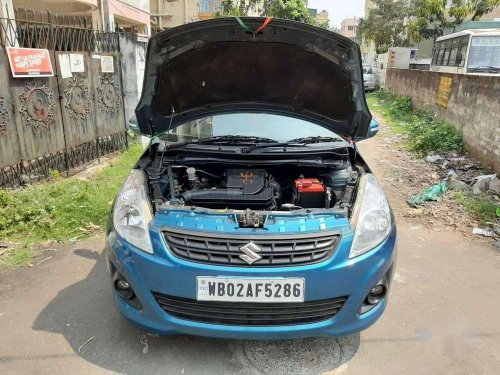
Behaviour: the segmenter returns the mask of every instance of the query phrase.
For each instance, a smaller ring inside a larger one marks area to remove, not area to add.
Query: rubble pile
[[[454,196],[454,192],[461,192],[478,196],[487,196],[500,204],[500,181],[499,176],[487,170],[477,162],[467,156],[451,152],[444,154],[431,154],[423,159],[418,159],[404,149],[402,136],[389,136],[382,139],[383,147],[395,154],[388,160],[378,161],[385,166],[387,180],[398,190],[398,194],[404,195],[406,206],[399,205],[394,209],[401,211],[402,215],[408,218],[417,226],[437,230],[445,230],[450,229],[460,231],[468,238],[475,241],[478,237],[500,239],[500,218],[494,223],[488,223],[484,226],[477,222],[468,214],[467,210],[458,204]]]
[[[433,165],[442,178],[448,180],[449,184],[449,189],[459,191],[472,191],[475,195],[479,195],[491,191],[492,194],[500,195],[500,179],[494,174],[484,169],[480,164],[466,156],[454,153],[450,153],[445,155],[440,155],[434,154],[428,155],[425,159],[429,164]]]

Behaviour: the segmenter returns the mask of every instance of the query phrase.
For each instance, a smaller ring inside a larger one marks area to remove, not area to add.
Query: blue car
[[[361,331],[376,322],[386,307],[396,259],[396,227],[392,211],[383,190],[357,150],[356,143],[375,134],[378,129],[365,102],[359,45],[335,33],[295,21],[254,18],[225,18],[188,24],[155,35],[149,42],[143,92],[132,123],[138,132],[151,138],[151,142],[125,182],[114,203],[106,249],[116,307],[126,319],[143,329],[161,334],[182,334],[241,339],[282,339],[317,336],[339,336]]]

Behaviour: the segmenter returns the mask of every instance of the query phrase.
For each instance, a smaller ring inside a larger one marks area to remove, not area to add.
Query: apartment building
[[[32,0],[0,0],[0,16],[6,18],[15,18],[47,23],[114,30],[128,31],[144,36],[150,35],[150,0]]]
[[[352,40],[357,42],[357,30],[359,22],[359,19],[355,17],[349,17],[351,18],[346,18],[342,20],[340,34]]]

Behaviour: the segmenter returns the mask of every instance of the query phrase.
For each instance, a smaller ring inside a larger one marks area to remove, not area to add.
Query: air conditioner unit
[[[158,24],[158,17],[151,17],[151,24],[156,25]]]

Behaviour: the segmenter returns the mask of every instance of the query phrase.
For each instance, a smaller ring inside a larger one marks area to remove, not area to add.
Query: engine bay
[[[202,208],[220,210],[240,210],[247,213],[244,219],[251,226],[256,226],[257,215],[253,220],[251,216],[253,211],[285,211],[338,208],[344,210],[349,216],[360,176],[364,171],[361,166],[352,165],[349,157],[333,159],[324,166],[313,166],[300,163],[269,164],[261,163],[255,165],[227,163],[172,162],[162,163],[160,168],[152,166],[145,169],[148,176],[152,201],[157,208],[176,207]]]

